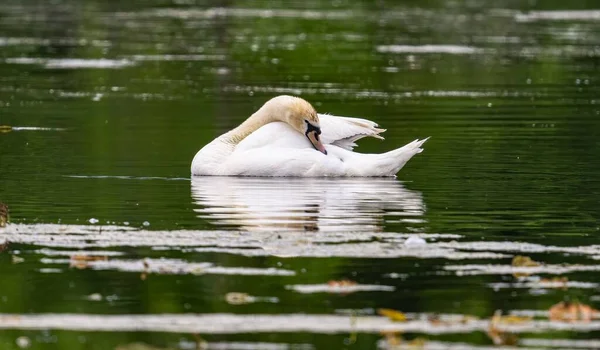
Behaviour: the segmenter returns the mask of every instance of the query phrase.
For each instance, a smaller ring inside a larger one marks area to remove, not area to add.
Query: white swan
[[[270,99],[256,112],[236,128],[220,136],[204,147],[195,155],[191,167],[192,175],[255,176],[290,176],[305,177],[350,176],[360,177],[375,176],[394,176],[412,156],[422,151],[421,146],[427,139],[413,141],[401,148],[380,154],[360,154],[352,151],[356,141],[367,136],[383,139],[379,134],[385,131],[369,120],[318,114],[311,104],[301,98],[283,95]]]

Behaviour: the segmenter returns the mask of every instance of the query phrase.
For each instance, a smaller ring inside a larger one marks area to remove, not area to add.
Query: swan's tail
[[[379,155],[375,160],[371,171],[373,171],[375,176],[395,176],[401,168],[415,155],[424,151],[421,147],[430,137],[420,140],[416,140],[402,147]]]

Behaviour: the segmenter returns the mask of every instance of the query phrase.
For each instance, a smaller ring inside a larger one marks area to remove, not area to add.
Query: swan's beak
[[[321,152],[327,156],[327,152],[324,146],[321,142],[319,138],[319,133],[315,130],[313,131],[307,132],[306,136],[312,144],[316,150],[320,151]]]

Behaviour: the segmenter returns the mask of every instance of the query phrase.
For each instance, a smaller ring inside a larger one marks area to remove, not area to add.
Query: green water
[[[487,321],[496,310],[548,320],[546,310],[562,300],[578,301],[600,309],[599,247],[600,179],[600,102],[598,86],[600,57],[600,7],[593,1],[425,1],[250,1],[150,0],[140,1],[8,1],[0,3],[0,125],[12,126],[12,131],[0,133],[0,201],[10,206],[11,223],[0,231],[0,242],[11,242],[0,255],[0,343],[2,348],[63,349],[135,349],[126,345],[137,342],[158,348],[191,349],[198,336],[216,349],[356,349],[393,348],[380,333],[382,327],[362,328],[360,317],[376,316],[378,307],[406,312],[413,323],[436,314],[461,314]],[[395,179],[318,180],[190,178],[189,168],[193,155],[214,137],[238,125],[268,99],[279,94],[296,94],[310,101],[319,112],[372,119],[387,129],[384,140],[361,140],[358,152],[383,152],[430,135],[424,152],[411,160]],[[567,323],[555,322],[514,330],[522,348],[597,348],[600,331],[599,321]],[[424,338],[426,348],[494,346],[485,328],[453,330],[447,325],[414,326],[403,334],[404,339]],[[299,293],[293,285],[321,285],[344,279],[392,289],[341,293]],[[528,255],[548,267],[522,280],[505,271],[515,254]],[[109,318],[96,324],[85,317],[94,315],[121,316],[128,325],[137,324],[129,315],[174,317],[131,329]],[[225,294],[235,292],[269,298],[239,305],[226,302]],[[534,278],[568,277],[568,288],[541,287]],[[228,314],[236,321],[197,318],[185,329],[178,317]],[[108,260],[74,266],[72,256],[94,253]],[[246,315],[283,317],[279,328],[241,317]],[[354,321],[336,331],[323,319],[326,315]],[[428,246],[407,247],[404,240],[412,234],[425,238]],[[305,314],[316,317],[305,324],[291,317]],[[62,318],[61,314],[83,315],[86,322]]]

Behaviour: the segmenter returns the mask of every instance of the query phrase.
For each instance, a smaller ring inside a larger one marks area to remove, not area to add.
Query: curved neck
[[[261,127],[267,124],[276,121],[280,120],[274,116],[274,114],[264,110],[264,108],[261,108],[247,119],[241,124],[237,127],[223,135],[226,141],[232,144],[236,145],[252,133],[257,130]]]

